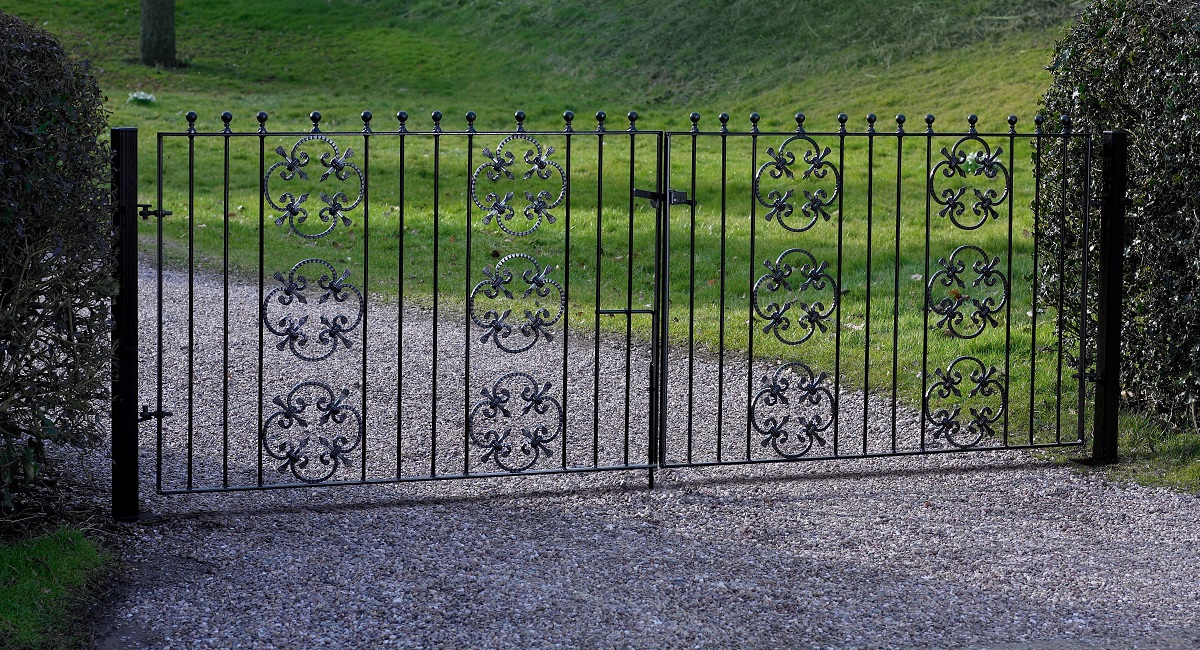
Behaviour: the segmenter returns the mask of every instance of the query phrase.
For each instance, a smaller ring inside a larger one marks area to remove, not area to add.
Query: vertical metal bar
[[[564,303],[562,345],[562,413],[560,421],[561,439],[561,468],[565,470],[567,466],[569,396],[568,391],[569,367],[569,323],[571,310],[570,279],[572,273],[571,260],[571,192],[572,136],[573,128],[571,124],[574,114],[568,110],[564,115],[565,125],[565,170],[564,235],[564,262],[563,267]]]
[[[891,447],[892,453],[897,452],[898,406],[898,370],[899,344],[898,339],[899,321],[901,250],[902,196],[903,180],[903,145],[905,116],[901,114],[896,116],[897,128],[896,204],[894,265],[893,310],[893,328],[892,380]]]
[[[471,176],[473,171],[474,129],[473,123],[475,115],[470,111],[467,115],[468,123],[467,148],[467,165],[466,174],[467,184],[465,198],[465,248],[464,299],[468,303],[464,315],[464,393],[463,398],[464,415],[463,448],[464,452],[463,467],[464,474],[470,474],[470,466],[471,394],[470,386],[471,378],[471,310],[469,305],[471,298],[471,262],[472,212],[473,202],[471,198]]]
[[[925,198],[925,231],[924,272],[921,281],[927,286],[929,279],[930,251],[931,217],[932,159],[932,141],[934,134],[933,128],[934,116],[930,113],[926,118],[927,128],[925,134],[926,139]],[[922,398],[922,408],[920,432],[920,451],[926,451],[926,436],[929,407],[927,394],[928,388],[928,354],[929,306],[926,292],[922,290],[922,310],[923,314],[921,372],[922,384],[921,392]]]
[[[404,267],[405,238],[406,234],[405,193],[406,163],[406,127],[407,113],[399,110],[397,117],[399,123],[399,146],[398,159],[399,167],[398,190],[398,215],[399,229],[397,259],[398,280],[397,289],[397,338],[396,347],[397,369],[396,455],[396,479],[403,477],[403,420],[402,416],[404,396],[403,388],[404,366],[403,338],[404,332],[404,286],[405,282]]]
[[[863,439],[862,454],[868,454],[868,429],[870,392],[869,388],[870,370],[870,349],[872,274],[873,205],[874,157],[874,142],[876,117],[874,113],[867,115],[868,127],[868,152],[867,223],[866,262],[866,285],[865,294],[864,353],[863,408]]]
[[[437,422],[438,406],[437,402],[438,388],[438,353],[439,277],[440,273],[439,256],[440,232],[439,228],[440,216],[440,111],[433,112],[434,128],[433,219],[433,251],[432,272],[433,308],[431,390],[431,411],[430,434],[431,438],[430,455],[430,476],[437,476]]]
[[[156,219],[156,350],[155,354],[156,364],[156,411],[161,415],[163,411],[163,356],[164,288],[163,283],[164,251],[163,222],[161,214]],[[164,162],[163,149],[164,138],[160,133],[157,138],[156,187],[157,208],[161,211],[163,202],[163,166]],[[157,417],[155,427],[159,459],[159,486],[161,490],[161,451],[163,444],[163,417]],[[188,489],[192,487],[192,447],[190,443],[191,433],[189,429],[188,464]]]
[[[655,349],[659,360],[658,381],[658,419],[656,440],[657,460],[659,467],[666,464],[668,402],[669,394],[667,390],[669,373],[670,309],[670,206],[663,207],[660,202],[657,233],[659,260],[656,270],[655,316],[658,320],[659,337]],[[671,140],[668,134],[659,133],[659,194],[669,187],[670,180]]]
[[[260,124],[259,131],[259,172],[258,177],[260,185],[258,193],[259,232],[258,279],[259,288],[258,303],[260,309],[264,309],[265,277],[265,197],[266,186],[265,169],[265,145],[266,133],[265,124],[267,117],[266,112],[259,112],[257,117]],[[255,431],[256,440],[263,430],[264,364],[264,311],[257,319],[258,338],[257,359],[257,427]],[[259,439],[256,443],[257,453],[257,485],[261,487],[263,483],[263,442]]]
[[[1013,401],[1011,387],[1011,319],[1013,295],[1013,241],[1014,213],[1013,209],[1015,185],[1015,146],[1017,117],[1014,115],[1009,117],[1009,133],[1008,188],[1008,245],[1007,284],[1005,288],[1005,303],[1006,307],[1005,326],[1005,370],[1004,379],[1005,385],[1004,422],[1003,443],[1005,447],[1009,446],[1010,408]]]
[[[357,433],[361,452],[361,465],[360,480],[365,482],[367,477],[368,447],[366,437],[368,426],[368,350],[369,332],[368,321],[371,290],[369,274],[369,238],[370,202],[369,198],[370,182],[369,164],[370,160],[369,142],[371,133],[369,124],[371,112],[364,112],[361,117],[364,121],[363,134],[363,256],[363,296],[361,362],[361,378],[360,382],[361,400],[361,418],[360,429]]]
[[[595,301],[593,388],[593,467],[598,467],[599,427],[600,412],[599,408],[600,346],[601,273],[603,193],[604,166],[603,162],[604,140],[604,112],[597,112],[597,195],[596,218],[596,252],[594,272],[595,280]]]
[[[755,323],[752,291],[755,281],[756,265],[755,261],[756,217],[757,199],[752,195],[750,201],[750,236],[749,277],[748,292],[749,298],[747,325],[748,329],[747,372],[747,406],[745,452],[745,459],[749,461],[751,457],[752,431],[752,411],[754,395],[753,387],[754,381],[754,333],[756,328]],[[754,187],[754,181],[757,171],[758,131],[756,113],[751,116],[752,123],[751,134],[752,151],[750,187]]]
[[[697,144],[698,130],[694,125],[691,134],[690,177],[690,195],[693,199],[690,206],[689,217],[689,296],[688,319],[688,357],[687,446],[687,463],[691,463],[693,459],[694,380],[695,340],[695,295],[696,291],[695,276],[696,244],[696,184]],[[661,195],[669,205],[670,188],[666,187]]]
[[[1039,114],[1035,119],[1035,157],[1033,213],[1033,227],[1034,245],[1032,259],[1031,330],[1030,384],[1029,407],[1029,444],[1033,445],[1035,441],[1035,400],[1037,389],[1037,380],[1036,363],[1038,351],[1037,344],[1037,322],[1038,310],[1037,303],[1039,290],[1038,281],[1040,270],[1038,257],[1041,246],[1042,232],[1039,225],[1041,204],[1042,160],[1042,130],[1043,118]]]
[[[1064,340],[1065,264],[1067,255],[1065,234],[1068,197],[1067,191],[1069,170],[1068,160],[1069,156],[1070,122],[1064,115],[1064,129],[1061,135],[1061,161],[1058,262],[1057,330],[1057,348],[1058,354],[1056,374],[1056,422],[1055,429],[1056,443],[1061,443],[1062,421],[1062,383],[1065,347]]]
[[[843,286],[844,199],[844,183],[846,124],[848,117],[845,113],[838,114],[839,128],[839,172],[836,182],[841,187],[836,188],[838,200],[837,245],[837,276],[836,283],[838,295],[835,295],[835,342],[833,415],[833,456],[839,455],[840,408],[841,358],[841,334],[842,298],[840,294]]]
[[[1118,410],[1120,395],[1120,369],[1121,323],[1123,307],[1123,270],[1128,162],[1128,135],[1123,130],[1103,133],[1104,183],[1105,191],[1101,206],[1099,292],[1097,341],[1098,356],[1096,373],[1100,377],[1095,403],[1092,459],[1098,461],[1112,461],[1118,457]]]
[[[137,169],[137,130],[133,128],[113,128],[110,132],[112,155],[113,228],[117,237],[118,263],[115,273],[119,290],[112,303],[114,325],[112,335],[113,354],[112,369],[112,449],[111,514],[117,521],[134,521],[139,516],[138,427],[138,323],[137,292],[138,288],[137,221],[136,209],[138,188]]]
[[[716,442],[717,446],[716,461],[721,463],[723,442],[723,405],[725,357],[725,323],[726,319],[725,306],[726,282],[727,226],[728,162],[728,132],[723,130],[721,134],[721,219],[720,242],[719,315],[718,352],[718,393]],[[693,200],[697,199],[693,193]]]
[[[187,424],[188,473],[191,473],[194,424],[195,382],[195,145],[194,124],[189,123],[188,138],[188,288],[188,384],[187,395],[188,399]],[[162,444],[159,444],[156,454],[159,459],[159,489],[161,489]]]
[[[624,437],[624,464],[629,465],[629,448],[631,407],[630,403],[631,385],[632,321],[633,263],[635,228],[635,207],[633,191],[635,186],[636,156],[636,134],[633,121],[638,117],[636,113],[630,112],[629,141],[630,147],[628,187],[629,191],[628,210],[629,219],[628,232],[628,246],[626,258],[627,276],[626,325],[625,352],[625,410]]]
[[[652,490],[655,482],[655,471],[659,456],[658,448],[659,436],[659,411],[662,405],[660,399],[662,385],[659,382],[659,347],[662,340],[659,329],[661,322],[659,299],[660,266],[662,258],[661,239],[661,230],[664,213],[669,207],[660,201],[654,215],[653,240],[653,286],[651,300],[652,310],[651,314],[650,409],[650,415],[647,440],[648,486]],[[664,174],[663,157],[663,132],[658,132],[655,136],[655,191],[661,196],[670,185],[669,174]]]
[[[222,211],[223,233],[223,336],[222,371],[222,487],[228,487],[229,414],[229,304],[230,300],[229,289],[229,268],[230,208],[229,194],[230,176],[230,121],[231,115],[227,112],[221,116],[225,123],[223,142],[223,206]]]

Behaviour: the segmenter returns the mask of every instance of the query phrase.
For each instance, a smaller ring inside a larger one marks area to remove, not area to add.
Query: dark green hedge
[[[51,34],[0,11],[0,191],[0,506],[12,506],[12,490],[37,477],[44,442],[82,446],[98,443],[102,435],[100,419],[108,392],[111,328],[108,303],[113,293],[109,155],[107,145],[99,139],[106,126],[103,98],[85,63],[71,58]]]
[[[1058,44],[1052,64],[1053,84],[1044,97],[1043,118],[1057,126],[1061,115],[1069,114],[1075,131],[1127,130],[1130,135],[1129,205],[1125,246],[1123,337],[1121,382],[1132,406],[1154,412],[1178,424],[1193,423],[1200,394],[1200,115],[1200,0],[1097,0],[1080,12],[1077,23]],[[1077,295],[1081,256],[1071,253],[1082,219],[1077,193],[1070,193],[1065,234],[1052,219],[1038,228],[1039,245],[1046,254],[1066,257],[1068,270],[1060,280],[1056,269],[1045,265],[1048,292],[1057,292],[1059,281],[1066,284],[1069,295]],[[1058,214],[1063,198],[1051,190],[1061,177],[1054,171],[1043,180],[1044,214]],[[1042,157],[1043,168],[1057,170],[1061,164],[1062,151],[1054,146]],[[1093,179],[1093,192],[1103,192],[1097,173]],[[1065,247],[1059,248],[1059,234],[1064,234]]]

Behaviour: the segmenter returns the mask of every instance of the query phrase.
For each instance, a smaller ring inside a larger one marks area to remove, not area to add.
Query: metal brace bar
[[[155,418],[160,419],[175,415],[170,411],[150,411],[148,405],[143,405],[140,413],[138,419],[139,422],[144,422]]]
[[[139,209],[138,215],[144,220],[149,220],[147,219],[152,216],[160,218],[174,214],[170,211],[166,211],[159,208],[151,210],[151,204],[136,204]]]
[[[693,205],[695,201],[688,198],[687,192],[678,190],[667,190],[667,205]],[[659,193],[635,188],[633,191],[633,197],[648,199],[652,208],[658,208],[663,196]]]

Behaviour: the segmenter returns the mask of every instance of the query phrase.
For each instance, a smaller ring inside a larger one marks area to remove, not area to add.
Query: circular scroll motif
[[[813,227],[819,219],[828,221],[831,217],[828,209],[838,198],[841,186],[841,177],[837,166],[827,159],[831,153],[830,147],[821,147],[807,135],[798,134],[790,137],[781,144],[778,149],[768,148],[766,152],[769,160],[759,167],[754,178],[753,189],[756,200],[769,210],[764,216],[767,221],[774,220],[787,230],[794,232],[803,232]],[[805,166],[800,178],[811,186],[800,189],[804,199],[799,205],[801,216],[793,221],[796,206],[792,200],[797,190],[794,183],[779,189],[771,189],[763,196],[764,173],[775,181],[785,177],[790,181],[796,180],[793,168],[797,160],[796,152],[802,150],[801,159]]]
[[[273,276],[280,284],[266,294],[262,307],[262,317],[265,328],[280,339],[275,346],[281,351],[288,347],[296,357],[306,361],[319,361],[330,357],[340,345],[347,347],[352,344],[347,335],[360,325],[365,308],[364,297],[355,286],[346,282],[351,273],[347,269],[339,275],[334,266],[323,260],[311,258],[297,263],[286,276],[277,271]],[[306,275],[301,269],[311,265],[320,274],[315,287],[311,286],[311,274]],[[280,311],[288,312],[277,316]]]
[[[483,398],[473,405],[469,422],[471,443],[486,451],[479,460],[483,463],[494,462],[500,469],[510,472],[521,472],[534,466],[541,457],[551,457],[552,451],[548,445],[561,435],[562,411],[559,401],[551,396],[551,383],[538,383],[531,374],[520,372],[512,372],[499,377],[491,387],[479,391]]]
[[[999,147],[993,152],[988,144],[976,134],[960,138],[950,150],[943,147],[940,152],[944,159],[939,161],[931,171],[928,181],[928,192],[932,200],[943,207],[938,212],[938,216],[948,218],[960,229],[973,230],[982,226],[989,218],[996,219],[1000,216],[995,207],[1002,204],[1008,198],[1011,186],[1010,173],[1000,160],[1003,149]],[[976,188],[968,184],[938,188],[939,179],[957,179],[979,184]],[[969,188],[976,199],[969,205],[975,219],[963,219],[968,206],[964,198]]]
[[[1009,293],[1008,278],[999,269],[1000,257],[990,257],[978,246],[966,245],[957,248],[948,259],[943,257],[937,261],[939,267],[929,280],[926,293],[928,309],[939,316],[935,326],[945,329],[955,337],[967,339],[977,337],[988,327],[999,327],[997,316],[1006,306]],[[973,277],[964,278],[969,267]],[[974,257],[968,268],[967,261]],[[942,297],[935,299],[935,292]]]
[[[805,342],[817,331],[828,331],[828,323],[839,301],[839,291],[835,280],[828,272],[829,262],[818,262],[812,254],[800,248],[792,248],[782,253],[775,262],[766,259],[764,266],[769,270],[754,283],[751,297],[753,309],[758,317],[766,322],[763,333],[772,333],[782,344],[795,345]]]
[[[551,211],[563,203],[566,193],[567,182],[564,170],[556,161],[550,160],[550,156],[555,153],[554,147],[547,147],[544,152],[541,144],[527,133],[516,133],[505,138],[497,146],[494,152],[485,147],[481,153],[489,160],[475,169],[470,182],[470,195],[472,200],[484,213],[482,223],[486,225],[494,219],[502,231],[514,236],[530,235],[539,228],[543,221],[554,224],[556,217]],[[526,150],[523,157],[524,163],[529,166],[522,175],[522,180],[527,184],[539,183],[534,178],[549,182],[556,173],[559,181],[548,184],[540,183],[541,189],[536,186],[522,190],[526,203],[521,212],[530,223],[526,229],[515,228],[510,224],[517,211],[511,202],[515,195],[514,191],[505,191],[502,198],[497,191],[490,191],[481,199],[479,195],[479,185],[481,173],[493,184],[505,179],[512,181],[516,180],[512,167],[518,163],[513,153],[505,148],[518,141],[524,141],[533,147]]]
[[[762,437],[761,446],[771,448],[782,458],[798,458],[808,454],[815,444],[824,447],[827,443],[823,435],[831,426],[835,407],[829,376],[823,372],[818,375],[805,363],[797,361],[781,365],[772,376],[763,378],[763,386],[753,397],[750,415],[753,427]]]
[[[543,267],[530,255],[518,253],[505,256],[493,267],[484,268],[482,272],[485,279],[474,287],[468,299],[468,308],[471,320],[476,326],[485,330],[479,341],[494,343],[499,349],[513,353],[528,350],[543,337],[551,341],[553,337],[549,328],[561,319],[565,310],[564,288],[556,281],[548,277],[549,266]],[[526,287],[516,295],[510,287],[518,278]],[[515,273],[509,268],[514,265],[527,267]],[[514,313],[521,315],[516,319],[512,318]]]
[[[980,359],[969,356],[959,356],[945,369],[939,368],[934,371],[937,381],[930,385],[925,395],[924,414],[935,440],[943,438],[954,447],[965,448],[977,446],[986,437],[991,438],[997,435],[994,426],[1002,417],[1007,403],[1003,372],[993,366],[986,366]]]
[[[276,396],[272,402],[280,408],[266,419],[259,439],[264,452],[280,463],[277,468],[280,473],[290,472],[298,479],[306,483],[318,483],[328,480],[342,467],[349,467],[352,463],[348,454],[357,450],[363,437],[361,419],[358,411],[346,402],[350,392],[345,389],[337,392],[322,382],[306,381],[293,388],[286,397]]]
[[[279,145],[274,152],[284,159],[269,166],[263,180],[263,190],[267,203],[280,214],[274,217],[275,224],[282,227],[286,223],[290,231],[306,239],[319,239],[331,233],[339,223],[348,227],[352,222],[347,214],[357,208],[363,200],[365,187],[364,176],[360,168],[349,160],[353,152],[349,148],[342,154],[334,141],[323,135],[312,134],[299,139],[289,152]],[[271,189],[272,175],[277,173],[276,178],[291,184],[312,185],[307,168],[312,159],[305,145],[330,149],[319,156],[318,162],[324,169],[314,187],[289,190],[275,196]],[[322,205],[317,215],[321,224],[315,228],[302,227],[309,219],[308,202],[313,191],[317,194]],[[354,198],[331,182],[329,186],[322,185],[332,178],[336,181],[349,181],[351,171],[357,178],[357,190],[351,185],[348,189],[354,192]]]

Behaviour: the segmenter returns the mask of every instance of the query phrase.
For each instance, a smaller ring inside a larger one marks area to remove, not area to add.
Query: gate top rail
[[[373,115],[369,110],[361,114],[362,128],[358,130],[345,129],[321,130],[322,115],[315,110],[308,116],[313,126],[308,130],[269,131],[266,126],[270,116],[264,111],[259,111],[256,116],[258,127],[255,131],[232,131],[233,115],[226,110],[220,117],[225,126],[222,130],[204,131],[196,129],[197,114],[190,110],[185,117],[189,125],[182,131],[159,131],[159,137],[200,137],[301,136],[313,134],[336,136],[374,136],[507,135],[515,132],[533,135],[557,135],[568,134],[591,135],[645,133],[678,136],[781,136],[797,134],[816,136],[907,136],[934,135],[951,137],[974,136],[984,137],[1035,136],[1049,137],[1088,136],[1086,132],[1073,131],[1071,117],[1063,114],[1057,121],[1060,128],[1056,131],[1049,130],[1045,117],[1039,114],[1033,118],[1034,131],[1019,132],[1016,127],[1020,121],[1016,115],[1007,116],[1008,130],[977,130],[979,117],[973,113],[966,117],[967,129],[937,131],[934,127],[938,119],[932,114],[925,114],[922,124],[910,125],[906,114],[897,114],[894,119],[895,129],[884,129],[875,113],[866,114],[861,131],[848,128],[851,119],[843,112],[837,116],[839,126],[835,129],[806,130],[807,116],[803,113],[795,113],[796,128],[792,130],[760,129],[761,115],[755,112],[748,116],[749,127],[744,130],[730,129],[728,112],[717,116],[721,126],[716,130],[700,129],[701,115],[694,112],[690,115],[691,129],[646,129],[637,127],[638,114],[632,110],[628,115],[628,128],[608,128],[605,111],[597,112],[594,128],[578,129],[573,111],[563,113],[563,129],[531,129],[526,127],[524,112],[518,111],[515,116],[515,126],[511,129],[475,129],[476,114],[471,110],[466,113],[462,127],[454,128],[443,125],[443,115],[439,110],[431,113],[431,125],[426,129],[409,127],[409,113],[400,110],[396,115],[397,124],[394,129],[379,129],[372,125]]]

